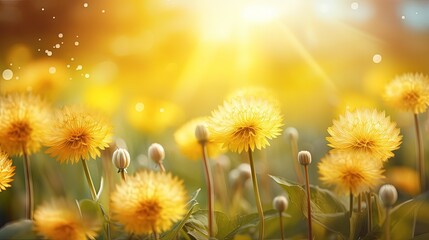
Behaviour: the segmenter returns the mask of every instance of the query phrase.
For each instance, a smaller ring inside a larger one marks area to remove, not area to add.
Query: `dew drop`
[[[2,76],[4,80],[11,80],[13,77],[13,71],[10,69],[6,69],[2,72]]]

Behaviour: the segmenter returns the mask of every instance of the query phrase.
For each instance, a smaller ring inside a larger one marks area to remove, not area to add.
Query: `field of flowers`
[[[121,2],[117,0],[72,2],[41,1],[0,1],[0,187],[0,239],[161,239],[165,240],[236,239],[429,239],[428,137],[429,78],[428,71],[429,5],[423,2],[399,1],[390,4],[370,1],[187,1],[177,0]]]

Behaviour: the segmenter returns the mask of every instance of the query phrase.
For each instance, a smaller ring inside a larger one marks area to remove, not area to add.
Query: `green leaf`
[[[421,208],[423,204],[427,204],[429,197],[429,192],[420,195],[415,198],[402,203],[392,209],[391,214],[391,225],[390,223],[391,231],[391,235],[398,239],[408,239],[412,238],[415,234],[414,232],[416,223],[419,219],[417,217]],[[423,213],[419,215],[424,215]]]
[[[99,204],[98,202],[88,199],[84,199],[80,201],[79,202],[79,207],[83,220],[85,224],[94,225],[101,225],[103,221],[103,215],[100,209]]]
[[[425,234],[420,235],[413,238],[413,240],[425,240],[429,239],[429,233],[425,233]]]
[[[187,204],[189,208],[188,212],[187,213],[181,221],[175,224],[175,226],[169,231],[163,235],[162,234],[161,239],[165,240],[169,240],[176,239],[176,238],[185,224],[189,219],[194,210],[194,208],[198,205],[198,201],[197,203],[196,199],[198,195],[201,190],[201,188],[199,188],[191,195],[191,199]]]
[[[23,239],[40,239],[33,231],[33,221],[25,219],[26,220],[21,220],[13,222],[11,222],[7,224],[0,229],[0,239],[8,239],[12,240]]]
[[[350,224],[346,208],[342,202],[331,191],[314,186],[310,186],[310,194],[312,214],[314,220],[325,228],[331,231],[342,235],[343,238],[349,235]],[[289,204],[292,209],[288,209],[288,212],[294,217],[298,214],[306,216],[307,215],[306,194],[305,189],[300,185],[291,183],[283,178],[275,176],[269,176],[275,181],[286,191],[289,199]],[[298,210],[302,213],[298,213],[297,210]]]

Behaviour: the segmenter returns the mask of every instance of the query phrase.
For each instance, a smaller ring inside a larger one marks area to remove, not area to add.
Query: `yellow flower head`
[[[49,146],[47,152],[52,156],[57,158],[61,163],[70,161],[72,164],[81,160],[88,160],[100,156],[100,150],[103,150],[108,147],[111,139],[111,127],[101,115],[76,107],[65,107],[57,112],[56,119],[49,133],[49,137],[46,145]]]
[[[60,199],[47,204],[45,204],[37,208],[34,215],[34,228],[37,233],[49,239],[56,240],[78,240],[95,239],[97,232],[101,229],[101,224],[93,224],[92,222],[84,221],[79,212],[77,206],[62,199]]]
[[[206,124],[207,126],[208,118],[206,117],[200,117],[191,120],[178,129],[174,134],[175,141],[178,145],[180,150],[184,155],[190,159],[194,160],[201,159],[202,155],[202,148],[195,135],[195,130],[198,124]],[[209,139],[206,144],[208,155],[211,157],[215,157],[220,154],[224,151],[219,143],[214,143],[209,134]]]
[[[17,93],[13,94],[10,94],[0,97],[0,145],[4,151],[11,155],[22,155],[24,148],[27,154],[31,154],[39,150],[46,138],[46,128],[49,124],[50,115],[47,103],[37,96],[27,93]]]
[[[353,111],[348,111],[337,120],[333,120],[333,126],[328,128],[328,132],[331,136],[326,138],[329,143],[328,145],[334,148],[334,151],[349,151],[358,154],[366,154],[369,158],[380,161],[385,161],[395,155],[391,152],[398,149],[401,143],[402,137],[398,128],[396,128],[396,123],[390,121],[390,117],[386,117],[384,112],[377,112],[376,110],[360,109]]]
[[[282,118],[278,105],[269,100],[261,98],[248,96],[240,98],[236,96],[225,101],[223,105],[213,112],[208,126],[211,134],[214,141],[222,144],[233,152],[252,151],[256,148],[261,149],[269,145],[268,139],[274,138],[281,134]]]
[[[10,183],[13,181],[13,177],[15,173],[15,166],[12,166],[12,161],[13,160],[9,159],[8,155],[0,151],[0,192],[7,189],[5,188],[7,187],[11,187]]]
[[[429,105],[429,78],[421,74],[415,74],[407,73],[402,75],[395,78],[390,84],[386,86],[384,97],[385,100],[390,103],[394,106],[402,110],[406,111],[410,111],[416,114],[425,112]]]
[[[171,229],[173,223],[182,218],[186,212],[186,192],[182,181],[168,173],[143,171],[127,179],[127,181],[118,186],[111,196],[111,210],[113,219],[124,225],[125,231],[137,234],[149,234],[155,231],[158,233]]]
[[[321,181],[328,185],[335,185],[337,193],[348,194],[351,192],[355,196],[365,191],[367,191],[377,186],[384,177],[382,174],[384,170],[381,169],[382,165],[362,154],[353,154],[349,152],[339,152],[335,153],[331,153],[324,157],[318,165],[319,172]]]

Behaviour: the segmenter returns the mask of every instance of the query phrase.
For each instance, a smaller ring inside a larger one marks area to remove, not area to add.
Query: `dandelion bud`
[[[242,163],[237,167],[240,178],[244,181],[245,181],[251,178],[251,170],[250,165],[246,163]]]
[[[112,159],[113,164],[118,168],[118,172],[125,171],[126,173],[126,169],[130,164],[130,156],[127,150],[123,148],[119,148],[114,151]]]
[[[298,140],[299,134],[296,128],[292,127],[289,127],[284,130],[284,133],[287,139],[291,139]]]
[[[207,142],[208,140],[209,134],[207,126],[204,124],[198,124],[195,129],[195,135],[198,142],[202,144]]]
[[[385,207],[392,207],[397,200],[398,196],[397,190],[396,189],[393,185],[389,184],[386,184],[381,187],[379,191],[379,196]]]
[[[288,201],[286,197],[284,196],[278,196],[273,199],[273,208],[280,212],[284,212],[288,207]]]
[[[298,160],[301,165],[309,165],[311,162],[311,156],[310,152],[306,151],[300,151],[298,154]]]
[[[155,163],[160,164],[162,163],[165,157],[165,153],[164,149],[161,145],[157,143],[153,143],[148,149],[148,153],[151,160],[155,162]]]

